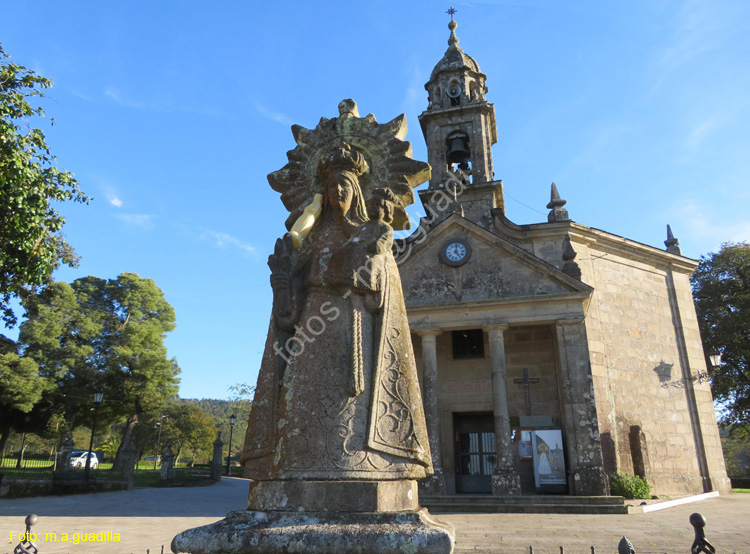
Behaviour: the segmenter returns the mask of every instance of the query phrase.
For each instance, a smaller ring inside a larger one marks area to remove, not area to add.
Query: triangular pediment
[[[413,237],[408,241],[398,259],[404,295],[407,307],[522,298],[549,298],[576,293],[588,297],[593,289],[580,281],[571,277],[526,250],[458,215],[453,214],[420,237]],[[458,259],[463,252],[461,247],[453,247],[454,252],[445,252],[455,242],[464,245],[467,251],[465,259]]]

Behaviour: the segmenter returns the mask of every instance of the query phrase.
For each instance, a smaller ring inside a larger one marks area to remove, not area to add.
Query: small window
[[[453,359],[472,359],[484,357],[484,348],[483,331],[480,329],[452,331]]]

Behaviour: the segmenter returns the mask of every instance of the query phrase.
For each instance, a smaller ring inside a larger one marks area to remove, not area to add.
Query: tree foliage
[[[0,453],[4,450],[5,444],[12,428],[26,422],[27,415],[41,398],[47,385],[38,373],[38,366],[33,360],[19,356],[15,343],[4,336],[0,336],[0,391]]]
[[[706,353],[719,352],[722,356],[722,364],[715,369],[708,363],[714,397],[725,407],[723,420],[730,424],[750,424],[750,243],[724,243],[720,251],[701,258],[700,264],[691,279],[701,334]]]
[[[721,441],[726,463],[727,473],[730,478],[750,478],[750,425],[735,426],[730,430],[722,429],[721,437]]]
[[[247,426],[248,419],[252,403],[246,396],[236,396],[231,400],[207,399],[196,400],[192,399],[182,400],[185,402],[194,402],[212,416],[216,422],[216,430],[221,432],[221,437],[224,444],[224,450],[229,450],[230,435],[232,439],[232,452],[236,453],[242,448]],[[232,431],[229,420],[231,415],[236,415],[236,422]],[[236,390],[233,386],[229,390]]]
[[[187,454],[196,461],[205,462],[210,461],[212,444],[216,436],[216,423],[213,417],[196,403],[188,401],[175,401],[168,404],[165,411],[166,417],[163,424],[162,448],[171,441],[173,451],[178,458]]]
[[[63,413],[71,430],[81,423],[90,424],[92,413],[92,393],[100,387],[106,394],[98,416],[102,423],[125,419],[122,444],[127,444],[127,438],[143,414],[157,410],[177,392],[179,369],[175,359],[168,359],[164,338],[175,326],[174,310],[154,282],[132,273],[123,273],[115,279],[107,280],[91,276],[79,279],[70,284],[52,283],[25,299],[26,319],[21,326],[19,340],[26,356],[38,363],[40,375],[54,383],[54,388],[44,398],[50,412]]]
[[[52,273],[61,264],[76,265],[76,257],[61,233],[65,220],[51,204],[56,201],[88,202],[89,198],[81,192],[79,184],[70,172],[56,168],[43,131],[31,126],[32,117],[45,117],[44,109],[31,103],[45,96],[44,89],[51,87],[51,81],[11,61],[0,45],[0,316],[8,327],[16,323],[16,318],[10,305],[11,298],[20,295],[25,287],[42,285],[48,281]]]

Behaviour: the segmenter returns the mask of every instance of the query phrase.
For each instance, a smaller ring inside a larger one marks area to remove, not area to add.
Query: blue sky
[[[82,259],[80,268],[59,270],[55,278],[67,281],[90,274],[110,279],[127,270],[155,280],[176,310],[178,326],[166,343],[182,368],[181,397],[227,398],[229,385],[256,380],[269,317],[271,296],[266,261],[288,215],[265,176],[286,164],[285,152],[294,147],[290,124],[313,128],[321,116],[335,117],[340,99],[354,97],[363,116],[372,112],[381,123],[405,112],[416,159],[427,160],[417,116],[428,104],[423,86],[447,47],[448,6],[433,2],[197,2],[192,0],[117,2],[17,1],[3,6],[0,40],[13,59],[55,81],[46,108],[57,124],[43,127],[60,166],[72,170],[94,201],[88,206],[60,206],[67,219],[66,234]],[[494,149],[495,175],[505,183],[507,217],[517,223],[545,222],[551,182],[556,182],[573,220],[661,248],[670,222],[685,255],[694,258],[719,248],[721,242],[750,240],[750,33],[750,3],[743,0],[669,1],[488,0],[483,2],[454,2],[460,46],[477,60],[488,80],[488,100],[495,103],[499,140]]]

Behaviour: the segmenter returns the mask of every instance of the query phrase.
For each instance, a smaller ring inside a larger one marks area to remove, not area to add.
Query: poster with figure
[[[536,430],[531,433],[534,468],[535,485],[537,489],[550,489],[559,491],[567,485],[562,436],[561,430]]]

